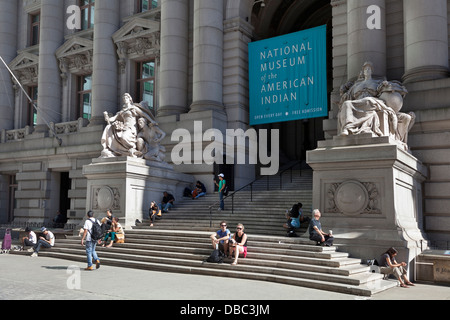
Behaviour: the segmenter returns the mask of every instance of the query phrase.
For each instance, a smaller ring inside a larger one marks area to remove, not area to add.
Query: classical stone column
[[[358,77],[364,62],[371,61],[374,65],[374,76],[386,76],[386,35],[385,0],[347,0],[347,7],[348,43],[347,65],[348,75],[348,79],[353,79]],[[368,12],[369,8],[374,10]]]
[[[0,56],[2,57],[6,64],[8,64],[13,60],[17,53],[17,27],[18,5],[17,1],[0,0]],[[14,129],[14,109],[15,97],[10,73],[4,65],[0,62],[0,130],[9,130]]]
[[[188,20],[189,16],[188,1],[180,0],[163,0],[161,3],[161,24],[160,79],[159,83],[160,101],[160,105],[158,111],[158,116],[163,116],[183,113],[187,112],[188,74]]]
[[[119,29],[120,21],[120,0],[97,0],[95,3],[94,46],[93,51],[92,99],[92,116],[90,125],[96,125],[105,123],[103,112],[106,111],[112,114],[116,113],[120,107],[117,97],[123,93],[118,93],[118,59],[115,45],[112,39],[112,35]]]
[[[403,77],[403,82],[408,82],[437,79],[447,77],[449,72],[448,39],[447,12],[447,0],[434,0],[431,5],[428,1],[414,0],[403,0],[404,19],[405,41],[405,73]]]
[[[216,110],[224,112],[223,101],[223,41],[224,37],[223,32],[224,28],[223,23],[224,19],[223,6],[223,0],[194,0],[194,31],[193,64],[193,102],[191,106],[191,112],[195,112],[209,110]]]
[[[50,122],[57,123],[61,122],[61,103],[62,81],[60,75],[59,64],[55,54],[56,50],[64,43],[65,11],[64,1],[56,0],[41,0],[41,11],[39,56],[38,97],[37,125],[36,130],[38,132],[48,130],[48,125]]]

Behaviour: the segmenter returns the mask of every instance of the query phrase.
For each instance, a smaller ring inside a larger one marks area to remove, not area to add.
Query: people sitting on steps
[[[43,247],[49,249],[53,247],[55,244],[55,237],[53,233],[43,226],[41,229],[42,235],[43,236],[39,236],[39,240],[38,240],[36,245],[28,250],[28,252],[32,252],[31,258],[32,257],[38,257],[38,254],[42,246]]]
[[[287,237],[292,237],[299,237],[298,236],[294,230],[300,228],[301,224],[301,223],[306,222],[304,223],[309,223],[310,219],[309,217],[305,217],[303,214],[303,209],[302,211],[303,204],[299,202],[299,203],[294,204],[290,210],[286,210],[286,214],[285,214],[287,221],[283,226],[284,228],[288,229]]]
[[[215,233],[210,236],[211,242],[213,249],[217,249],[221,251],[225,256],[228,251],[229,242],[231,235],[231,233],[229,229],[227,229],[227,222],[223,220],[220,224],[220,229]]]
[[[151,221],[150,226],[151,227],[153,227],[156,219],[161,219],[162,214],[160,208],[156,203],[156,201],[152,201],[149,210],[149,216]]]
[[[244,233],[244,228],[243,224],[239,223],[236,228],[236,233],[235,233],[230,241],[229,248],[229,258],[233,258],[234,256],[234,260],[231,265],[237,265],[239,256],[246,258],[247,256],[247,234]]]
[[[104,236],[102,247],[106,247],[108,248],[113,246],[113,243],[124,240],[124,232],[123,228],[119,222],[119,218],[115,217],[114,216],[113,221],[110,230],[106,233],[105,238]],[[109,244],[107,244],[108,239],[111,239],[110,240]]]
[[[328,234],[324,232],[323,232],[321,224],[319,220],[321,216],[319,209],[314,209],[312,213],[313,217],[310,222],[309,227],[310,236],[310,240],[315,241],[317,245],[326,246],[332,246],[333,244],[333,240],[334,240],[331,230]]]
[[[395,248],[391,247],[386,252],[381,255],[379,264],[381,273],[389,275],[390,274],[394,274],[400,284],[400,287],[409,288],[408,286],[415,286],[407,277],[407,265],[404,261],[399,263],[395,260],[395,256],[397,256],[398,252]]]
[[[196,184],[196,188],[192,191],[191,195],[193,200],[194,200],[206,195],[206,188],[204,184],[200,181],[197,181]]]
[[[159,203],[159,208],[162,212],[163,213],[167,213],[174,205],[175,200],[174,196],[166,191],[163,194],[163,198],[160,204]]]

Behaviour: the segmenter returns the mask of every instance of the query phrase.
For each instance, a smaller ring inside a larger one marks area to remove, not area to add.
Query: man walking
[[[95,250],[97,244],[97,240],[93,239],[91,235],[93,226],[96,222],[99,226],[100,225],[99,221],[93,217],[94,213],[90,210],[87,214],[87,219],[83,227],[84,231],[81,242],[82,246],[86,245],[86,251],[88,267],[84,270],[89,271],[94,270],[93,263],[97,264],[96,265],[96,269],[100,268],[100,261]]]

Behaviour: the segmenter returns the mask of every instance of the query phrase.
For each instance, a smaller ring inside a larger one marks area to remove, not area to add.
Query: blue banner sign
[[[249,43],[250,119],[250,125],[254,125],[321,117],[326,117],[328,112],[326,52],[326,25],[265,40]]]

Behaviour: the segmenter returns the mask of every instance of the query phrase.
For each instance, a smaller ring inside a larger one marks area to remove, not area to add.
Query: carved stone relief
[[[120,194],[118,188],[113,188],[106,186],[102,186],[104,187],[94,188],[93,206],[93,210],[105,210],[109,209],[114,210],[120,210]]]
[[[148,20],[140,18],[134,18],[127,23],[113,35],[113,40],[117,47],[117,52],[119,59],[120,70],[123,74],[128,60],[141,60],[144,58],[158,58],[160,54],[160,21]]]
[[[326,184],[327,206],[326,212],[337,213],[341,213],[345,215],[372,214],[381,214],[380,205],[380,196],[375,182],[361,182],[350,180],[346,182]]]

